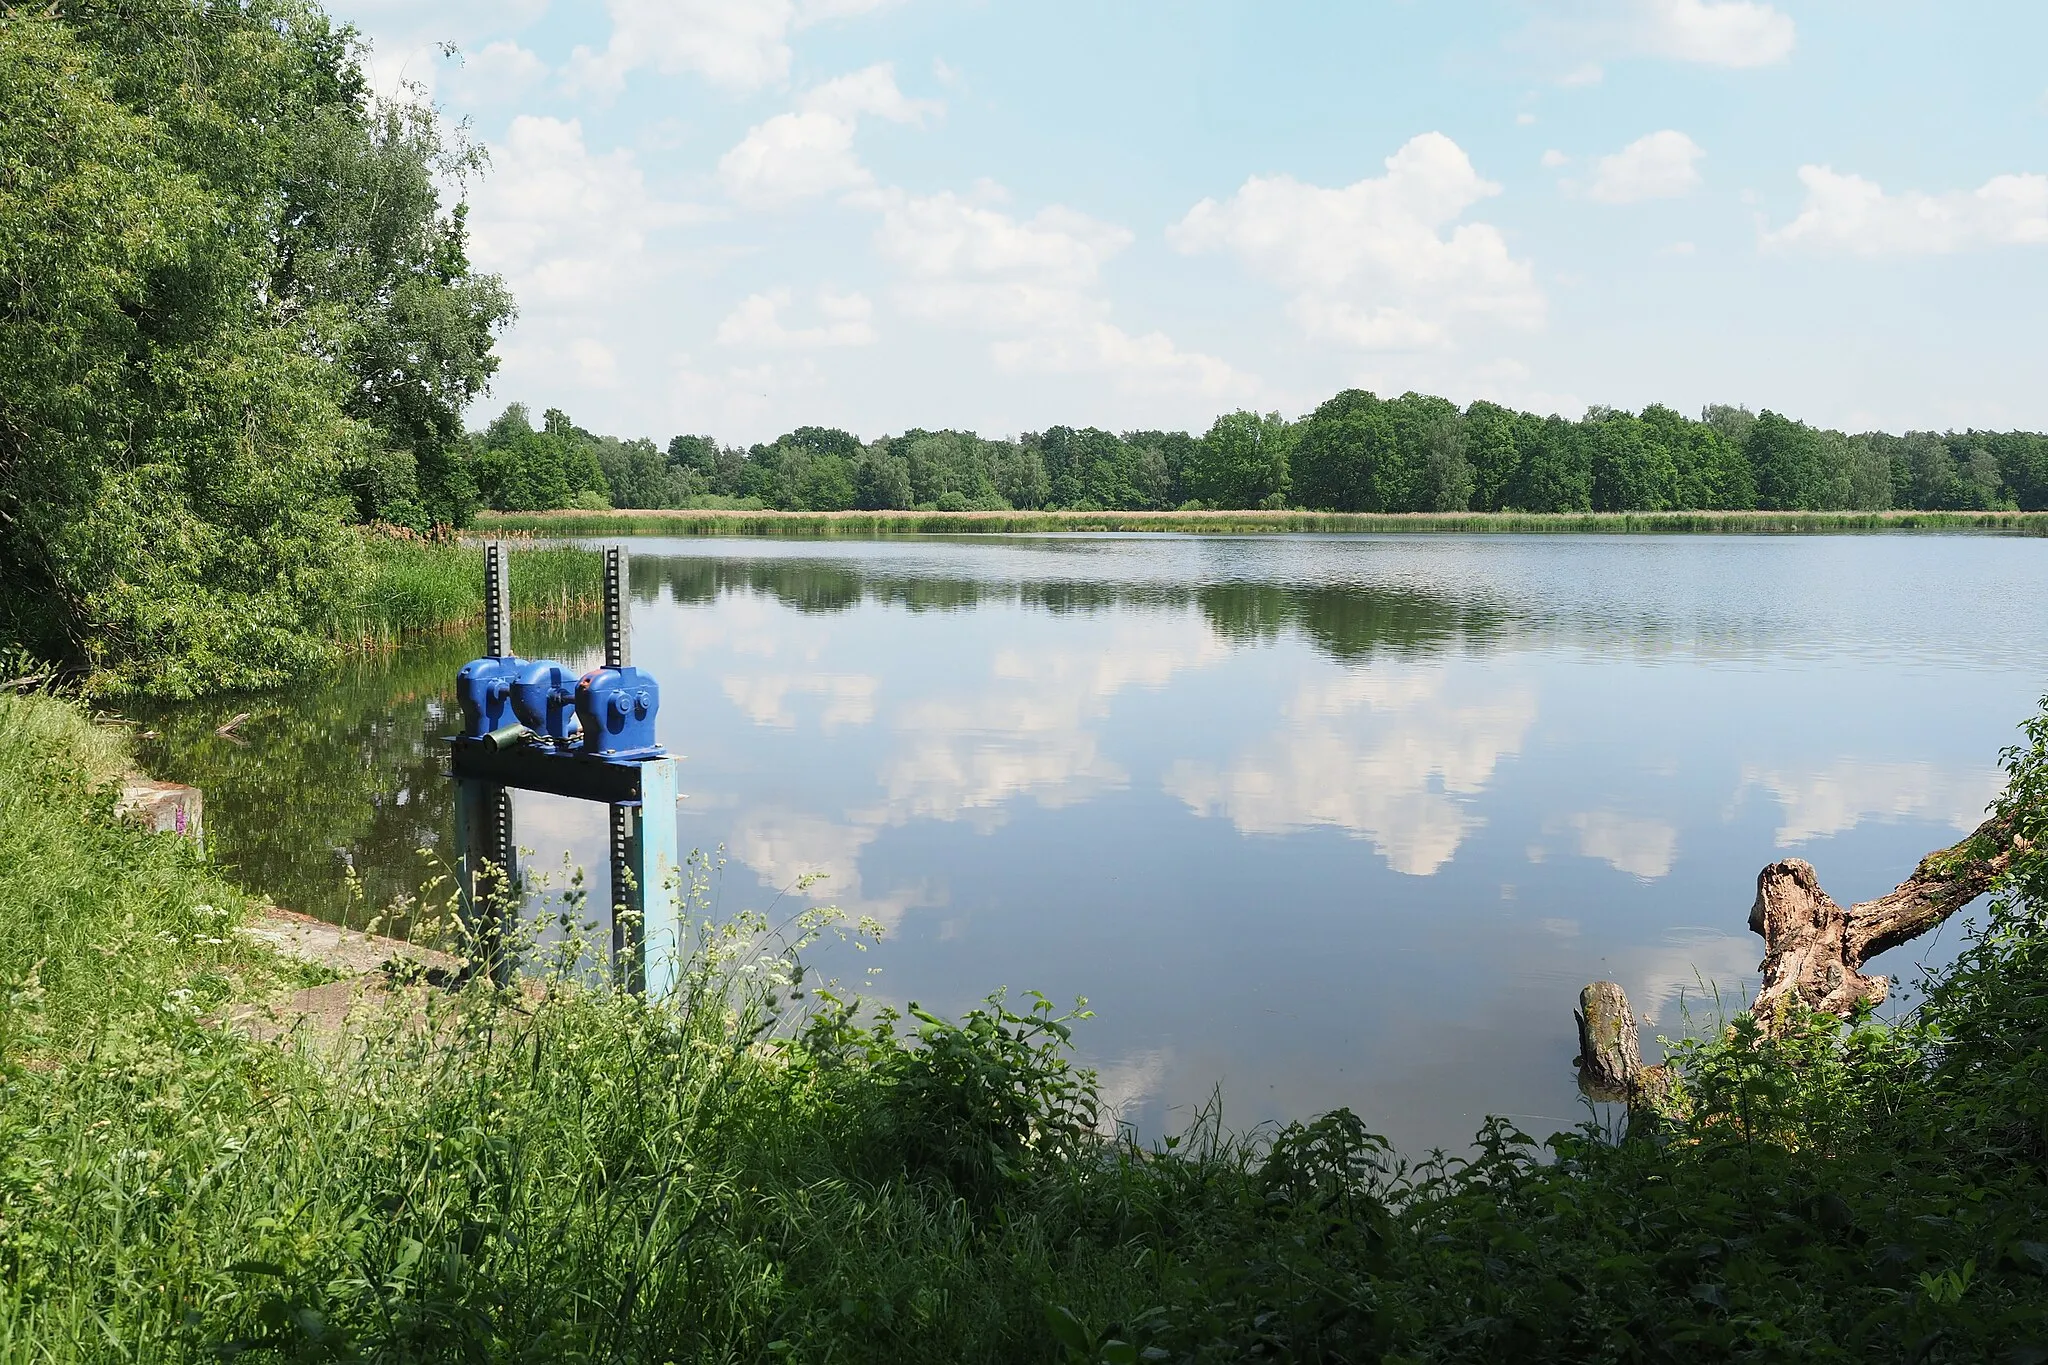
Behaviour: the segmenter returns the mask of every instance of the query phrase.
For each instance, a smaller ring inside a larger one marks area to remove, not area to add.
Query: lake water
[[[1701,537],[1181,537],[1146,535],[833,541],[631,540],[634,659],[662,680],[662,739],[683,756],[682,847],[724,850],[721,906],[791,909],[802,874],[828,873],[807,895],[883,923],[885,943],[861,957],[835,945],[819,965],[874,997],[958,1014],[998,986],[1091,1002],[1078,1044],[1125,1118],[1148,1136],[1179,1129],[1218,1089],[1231,1126],[1349,1106],[1407,1150],[1462,1146],[1489,1112],[1541,1135],[1588,1117],[1574,1086],[1572,1005],[1587,980],[1618,979],[1656,1033],[1675,1035],[1746,1003],[1762,946],[1744,927],[1758,868],[1780,855],[1807,857],[1841,901],[1876,895],[1975,822],[2000,785],[1996,758],[2048,685],[2048,558],[2040,541],[1980,536]],[[204,786],[215,849],[281,905],[355,920],[431,875],[453,819],[443,760],[454,673],[479,641],[456,637],[354,667],[312,691],[148,713],[145,759],[157,775]],[[603,809],[521,794],[517,836],[542,866],[573,858],[603,882]],[[597,623],[514,631],[519,653],[594,661]],[[1953,953],[1953,928],[1877,961],[1895,975]],[[213,728],[246,709],[235,743]]]

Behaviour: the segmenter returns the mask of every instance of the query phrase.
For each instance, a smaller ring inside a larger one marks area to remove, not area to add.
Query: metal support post
[[[628,551],[622,547],[604,548],[604,667],[616,669],[626,667],[631,661],[631,645],[627,611],[628,573]]]
[[[499,985],[510,984],[511,964],[504,946],[506,921],[516,915],[520,892],[510,790],[500,784],[461,778],[456,783],[456,836],[459,853],[458,905],[477,964]]]
[[[642,762],[642,801],[637,805],[610,805],[610,841],[613,914],[612,945],[616,976],[623,989],[662,998],[674,989],[683,928],[674,879],[677,871],[676,766],[674,759],[662,758]]]
[[[504,659],[512,654],[509,632],[511,613],[508,569],[505,545],[500,542],[488,542],[484,545],[485,569],[485,655]]]

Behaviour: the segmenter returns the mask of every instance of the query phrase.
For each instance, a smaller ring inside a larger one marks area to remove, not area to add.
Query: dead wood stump
[[[1924,934],[1985,891],[2030,844],[2013,829],[2011,819],[1994,815],[1963,841],[1923,857],[1910,878],[1882,897],[1843,908],[1824,892],[1811,864],[1796,858],[1772,863],[1761,870],[1748,926],[1766,940],[1762,985],[1751,1008],[1766,1034],[1782,1028],[1795,1004],[1845,1017],[1861,1004],[1882,1002],[1891,986],[1888,977],[1864,975],[1860,969],[1869,958]]]

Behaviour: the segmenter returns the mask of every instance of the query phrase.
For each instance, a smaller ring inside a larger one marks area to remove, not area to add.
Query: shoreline
[[[905,535],[1143,532],[1194,534],[1374,533],[1597,534],[1829,534],[1907,531],[2048,536],[2048,512],[1965,512],[1900,510],[1881,512],[1688,511],[1607,513],[1333,513],[1298,511],[846,511],[830,512],[727,509],[615,509],[612,511],[479,512],[467,533],[473,537],[518,532],[563,536],[632,534],[857,537]]]

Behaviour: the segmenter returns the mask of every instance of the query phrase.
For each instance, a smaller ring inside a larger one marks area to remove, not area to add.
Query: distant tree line
[[[1355,388],[1338,394],[1298,421],[1241,410],[1218,417],[1204,434],[1053,427],[1013,439],[988,439],[971,432],[914,430],[868,442],[844,430],[807,426],[742,450],[701,435],[676,436],[665,446],[593,435],[551,408],[537,431],[518,403],[467,442],[467,468],[482,505],[493,509],[751,507],[793,510],[1105,510],[1283,508],[1375,512],[1439,511],[1976,510],[2048,508],[2048,435],[2022,432],[1843,433],[1740,407],[1711,405],[1696,420],[1659,404],[1635,413],[1596,406],[1578,420],[1520,412],[1482,400],[1462,409],[1447,400],[1413,393],[1387,400]]]

